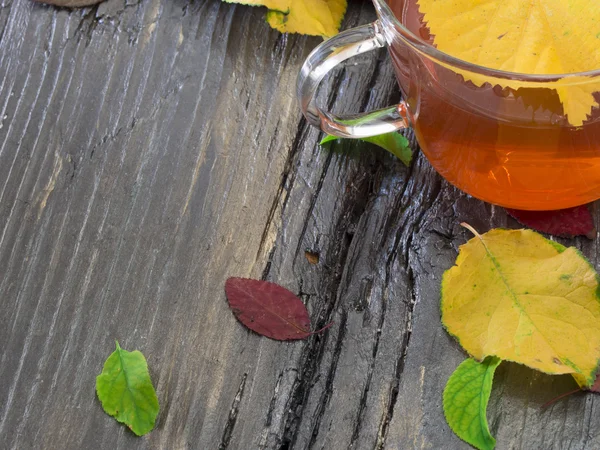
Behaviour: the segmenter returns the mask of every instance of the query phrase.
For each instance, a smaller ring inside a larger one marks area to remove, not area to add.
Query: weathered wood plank
[[[420,155],[409,170],[388,155],[357,143],[335,144],[329,152],[318,147],[319,132],[302,121],[293,95],[296,72],[318,39],[279,35],[264,24],[261,10],[223,4],[215,0],[192,2],[151,0],[135,3],[112,0],[97,7],[71,12],[20,1],[0,7],[0,219],[0,447],[5,448],[272,448],[466,448],[446,427],[441,408],[442,386],[464,355],[440,325],[438,299],[441,273],[453,264],[457,247],[469,237],[457,224],[466,220],[483,232],[493,226],[517,226],[503,211],[463,195],[442,181]],[[600,446],[596,396],[575,396],[542,413],[540,404],[573,386],[568,377],[547,377],[512,364],[499,368],[489,418],[500,448],[595,448]],[[316,327],[335,321],[329,331],[302,342],[278,343],[249,333],[235,321],[224,300],[223,283],[231,275],[261,277],[278,282],[303,296]],[[142,350],[148,358],[161,406],[156,430],[140,440],[103,413],[94,393],[94,380],[116,338],[126,348]],[[394,103],[399,97],[389,60],[384,51],[358,60],[330,78],[322,96],[336,110],[354,111]],[[367,2],[351,3],[346,27],[375,19]],[[598,268],[598,241],[573,240]],[[304,256],[306,248],[319,253],[319,264],[311,265]]]

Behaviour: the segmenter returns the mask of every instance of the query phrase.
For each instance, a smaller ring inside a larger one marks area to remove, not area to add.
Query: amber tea
[[[341,137],[360,138],[412,127],[425,154],[433,166],[442,176],[462,190],[485,201],[512,208],[535,210],[561,209],[587,203],[600,198],[600,57],[591,28],[578,28],[565,3],[561,14],[553,14],[553,9],[536,12],[536,20],[531,20],[531,9],[505,11],[484,1],[477,2],[476,15],[457,13],[455,22],[452,17],[454,1],[446,0],[418,0],[428,13],[425,21],[415,0],[373,0],[378,16],[376,22],[345,31],[318,46],[308,57],[299,74],[297,86],[298,99],[307,120],[327,133]],[[321,109],[316,100],[317,87],[327,72],[350,57],[387,45],[403,95],[400,105],[350,116],[339,116]],[[499,18],[483,30],[468,25],[483,21],[487,16]],[[562,34],[554,31],[561,26],[571,26],[568,31]],[[428,20],[434,30],[428,30]]]
[[[505,88],[491,83],[478,87],[453,71],[411,53],[400,42],[390,48],[400,85],[411,112],[411,125],[426,156],[438,172],[457,187],[491,203],[524,209],[558,209],[590,202],[600,197],[600,111],[593,108],[592,116],[579,127],[570,126],[566,119],[556,90],[545,88]],[[397,18],[417,36],[431,43],[432,38],[414,0],[390,0],[389,5]]]

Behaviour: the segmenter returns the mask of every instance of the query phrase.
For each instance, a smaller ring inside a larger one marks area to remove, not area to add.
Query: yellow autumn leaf
[[[572,374],[582,386],[592,386],[600,357],[600,287],[598,274],[576,248],[566,248],[530,230],[508,230],[494,229],[480,236],[469,227],[477,236],[461,246],[455,265],[443,275],[441,305],[442,321],[450,334],[454,335],[466,351],[479,361],[490,355],[519,363],[549,374]]]
[[[419,8],[439,50],[468,62],[494,69],[527,74],[569,74],[600,69],[600,1],[590,0],[418,0]],[[599,106],[591,93],[600,91],[600,84],[592,78],[582,76],[562,79],[550,86],[556,90],[563,105],[564,112],[572,126],[581,126],[594,106]],[[504,86],[516,89],[525,86],[517,81],[504,81]],[[487,81],[480,77],[466,75],[468,79],[480,86]]]
[[[230,3],[237,3],[255,6],[264,6],[268,8],[267,21],[272,27],[283,33],[296,33],[329,37],[337,34],[347,7],[347,0],[223,0]]]

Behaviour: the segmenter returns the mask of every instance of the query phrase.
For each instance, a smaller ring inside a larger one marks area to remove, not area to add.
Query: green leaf
[[[96,391],[106,413],[114,417],[118,421],[127,425],[136,435],[141,436],[151,431],[154,427],[159,408],[158,400],[150,378],[146,360],[141,352],[137,351],[129,352],[121,348],[116,341],[116,350],[109,356],[104,365],[102,373],[96,377]]]
[[[388,151],[398,158],[407,166],[409,166],[412,159],[412,151],[408,140],[401,134],[397,132],[393,132],[371,137],[357,139],[359,140],[374,144]],[[328,135],[319,143],[322,145],[332,141],[340,139],[339,137]]]
[[[494,448],[496,442],[489,431],[486,415],[487,405],[491,391],[494,372],[502,360],[496,357],[488,357],[481,363],[469,358],[459,365],[448,381],[443,394],[443,403],[445,416],[449,425],[456,435],[468,443],[481,450],[490,450]]]

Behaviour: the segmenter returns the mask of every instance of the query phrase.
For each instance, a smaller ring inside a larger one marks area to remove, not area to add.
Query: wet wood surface
[[[439,286],[442,273],[453,264],[459,246],[470,237],[458,224],[465,220],[479,230],[518,226],[504,211],[464,195],[439,178],[419,153],[409,169],[385,152],[352,141],[324,149],[319,146],[320,133],[303,120],[294,97],[294,79],[304,59],[320,39],[281,35],[266,26],[263,10],[207,0],[110,1],[91,8],[69,11],[22,0],[3,0],[0,13],[0,449],[460,449],[469,447],[451,433],[442,415],[441,394],[446,380],[465,355],[439,324]],[[510,363],[498,369],[488,417],[500,449],[600,449],[600,396],[577,394],[542,411],[541,404],[575,386],[569,377],[550,377]],[[228,276],[263,278],[288,287],[305,301],[316,328],[335,321],[328,331],[300,342],[282,343],[259,337],[239,324],[227,307],[222,286]],[[117,339],[126,350],[139,349],[146,355],[161,407],[155,431],[139,439],[104,413],[95,395],[95,378]],[[358,111],[392,104],[400,98],[389,59],[384,50],[352,62],[327,80],[322,99],[337,111]],[[369,2],[352,2],[343,27],[366,23],[376,18]],[[598,269],[598,240],[577,239],[563,242],[580,248]],[[317,265],[306,259],[306,250],[319,255]]]

